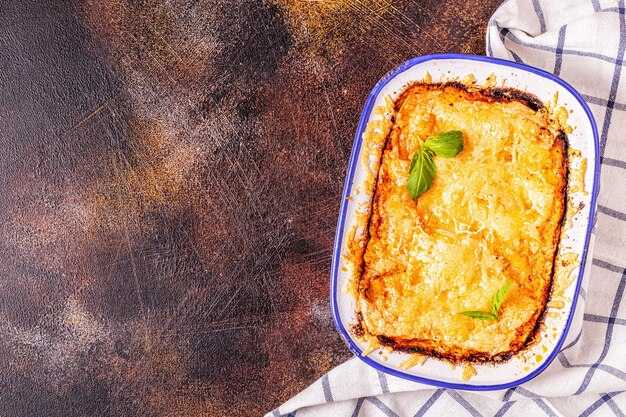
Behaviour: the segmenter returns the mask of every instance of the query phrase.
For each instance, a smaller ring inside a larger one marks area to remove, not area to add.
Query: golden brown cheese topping
[[[535,99],[518,91],[468,89],[458,84],[430,84],[418,83],[408,88],[395,103],[395,119],[384,150],[375,191],[369,227],[369,238],[364,255],[363,272],[358,283],[359,291],[357,308],[363,333],[397,349],[425,353],[454,361],[466,360],[485,361],[500,360],[521,349],[532,334],[547,301],[564,210],[567,175],[566,135],[552,126],[547,110]],[[427,138],[448,130],[461,130],[464,137],[464,149],[454,159],[435,157],[436,175],[430,189],[413,202],[406,186],[412,155]],[[512,285],[496,320],[481,320],[461,315],[463,311],[477,310],[488,311],[493,296],[507,281]]]

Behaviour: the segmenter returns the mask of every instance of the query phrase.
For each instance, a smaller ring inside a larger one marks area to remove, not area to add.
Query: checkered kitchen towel
[[[626,76],[623,72],[626,43],[625,1],[585,0],[507,0],[496,12],[488,24],[487,45],[488,55],[526,63],[554,73],[572,84],[584,97],[594,114],[599,128],[602,159],[601,189],[598,202],[598,215],[593,259],[586,266],[586,291],[582,291],[570,337],[552,364],[540,376],[521,386],[497,392],[475,393],[436,388],[407,381],[380,373],[355,358],[336,368],[298,395],[266,416],[312,416],[464,416],[583,416],[626,415],[626,263]]]

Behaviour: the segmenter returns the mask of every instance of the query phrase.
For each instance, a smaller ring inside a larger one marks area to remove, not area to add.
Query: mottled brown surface
[[[330,260],[342,184],[358,116],[368,91],[386,72],[412,56],[441,51],[483,53],[485,24],[499,1],[360,1],[330,2],[210,0],[191,4],[180,1],[64,1],[6,0],[0,5],[0,408],[1,416],[256,416],[270,410],[351,356],[332,324],[328,301]]]

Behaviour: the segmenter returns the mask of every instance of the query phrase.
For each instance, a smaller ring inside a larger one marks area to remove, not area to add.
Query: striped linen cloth
[[[625,1],[583,0],[506,0],[488,23],[486,54],[532,65],[554,73],[573,85],[584,96],[596,119],[600,135],[602,168],[594,251],[587,268],[573,326],[562,350],[548,368],[535,379],[513,389],[491,392],[465,392],[431,387],[383,374],[354,358],[334,369],[308,388],[275,410],[268,413],[266,417],[289,416],[307,417],[374,416],[549,416],[624,416],[626,412],[626,279],[626,75],[622,76],[626,46]]]

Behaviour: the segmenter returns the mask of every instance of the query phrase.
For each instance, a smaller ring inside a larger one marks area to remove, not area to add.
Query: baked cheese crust
[[[399,350],[423,353],[453,361],[501,361],[523,348],[532,336],[547,302],[565,206],[567,177],[567,144],[565,134],[552,123],[549,113],[535,97],[512,89],[472,89],[458,83],[435,84],[418,83],[407,88],[396,101],[394,121],[384,149],[371,210],[369,234],[358,285],[357,313],[359,333]],[[430,189],[413,202],[406,187],[412,155],[426,138],[447,130],[461,130],[464,136],[464,150],[452,159],[435,157],[436,175]],[[499,320],[480,320],[461,315],[461,311],[480,310],[488,312],[492,296],[508,281],[512,286],[499,312]]]

